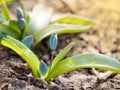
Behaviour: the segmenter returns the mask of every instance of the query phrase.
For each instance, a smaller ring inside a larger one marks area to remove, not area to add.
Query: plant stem
[[[51,52],[51,60],[53,60],[56,54],[56,51],[54,50],[52,51]]]

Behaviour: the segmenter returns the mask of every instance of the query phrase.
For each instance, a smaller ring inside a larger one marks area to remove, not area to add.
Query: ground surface
[[[96,24],[94,24],[91,28],[91,29],[84,33],[79,34],[65,35],[59,35],[59,41],[61,45],[58,46],[58,51],[60,50],[70,42],[74,42],[75,46],[71,52],[68,56],[71,56],[76,54],[87,53],[100,53],[114,57],[120,60],[120,7],[120,2],[119,0],[113,1],[115,0],[22,0],[22,1],[27,9],[30,10],[36,3],[41,2],[45,4],[54,8],[55,13],[54,15],[55,17],[61,15],[73,14],[82,17],[86,17],[95,20]],[[12,52],[12,51],[1,46],[0,49],[0,86],[1,90],[120,90],[120,75],[118,74],[114,74],[110,72],[99,70],[97,70],[98,74],[101,78],[100,79],[102,80],[98,80],[97,76],[92,73],[91,73],[86,69],[77,69],[77,70],[66,73],[53,80],[50,85],[46,84],[42,79],[35,79],[31,76],[31,72],[29,68],[21,58]],[[46,60],[46,62],[50,63],[47,46],[46,41],[47,43],[47,39],[45,39],[42,43],[39,49],[36,53],[40,59]],[[13,8],[20,4],[17,2],[9,6],[13,14],[15,12]],[[109,78],[106,78],[108,74]]]

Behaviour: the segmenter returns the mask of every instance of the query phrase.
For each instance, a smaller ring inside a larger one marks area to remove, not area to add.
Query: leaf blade
[[[13,29],[12,29],[7,25],[9,24],[5,25],[7,24],[2,24],[0,27],[0,33],[4,33],[5,34],[13,37],[17,39],[21,38],[20,37],[20,34]]]
[[[4,17],[0,15],[0,24],[4,22],[5,20],[5,18]]]
[[[21,34],[21,33],[18,26],[17,21],[13,20],[10,20],[9,23],[8,28],[10,29],[11,33],[12,31],[17,33],[18,36],[22,35]]]
[[[83,54],[75,56],[74,56],[61,61],[62,62],[59,62],[56,66],[51,72],[50,75],[45,79],[48,81],[52,78],[54,78],[59,75],[72,70],[79,68],[97,68],[101,69],[108,70],[118,73],[120,73],[120,62],[117,60],[113,58],[100,54]]]
[[[28,64],[32,70],[33,72],[34,77],[36,78],[40,77],[39,74],[40,74],[39,71],[39,67],[40,63],[38,58],[34,55],[32,51],[29,50],[31,49],[29,49],[23,44],[17,40],[9,36],[4,37],[1,41],[1,43],[2,45],[7,47],[13,50],[14,51],[24,59]]]
[[[50,71],[48,72],[52,72],[51,71],[56,65],[56,64],[66,56],[72,48],[74,44],[72,43],[71,43],[68,45],[61,51],[60,52],[53,60],[50,67]]]
[[[10,17],[8,9],[5,3],[6,2],[2,0],[2,17],[3,15],[6,20],[10,20]]]
[[[64,23],[69,24],[82,25],[87,25],[85,26],[93,24],[93,21],[88,19],[81,18],[70,16],[66,17],[64,17],[57,20],[52,23]]]
[[[36,39],[35,43],[34,43],[33,47],[36,48],[41,41],[45,38],[51,34],[55,32],[58,34],[67,33],[78,33],[87,31],[87,29],[91,28],[88,26],[75,25],[63,24],[52,24],[54,25],[49,25],[48,27],[41,30],[35,33],[34,36]]]
[[[4,0],[6,3],[15,1],[13,0]],[[2,4],[2,0],[0,0],[0,4]]]

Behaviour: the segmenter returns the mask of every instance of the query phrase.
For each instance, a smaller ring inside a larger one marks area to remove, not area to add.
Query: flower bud
[[[46,64],[42,59],[40,62],[40,67],[39,67],[41,75],[43,76],[47,73],[48,69],[47,65]]]
[[[33,46],[34,39],[32,35],[28,35],[30,36],[26,36],[21,42],[29,48],[31,48],[32,44]]]
[[[24,18],[20,18],[19,20],[18,18],[18,26],[20,30],[24,30],[25,28],[25,23],[26,25],[25,20]]]
[[[24,14],[22,9],[21,8],[17,8],[17,13],[16,14],[18,15],[16,15],[18,19],[23,18],[24,18]]]
[[[57,48],[58,42],[58,38],[56,33],[54,33],[50,36],[49,41],[49,46],[51,50],[55,50]]]

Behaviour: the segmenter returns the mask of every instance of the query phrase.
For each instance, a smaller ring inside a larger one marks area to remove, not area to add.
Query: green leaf
[[[49,73],[50,73],[52,69],[56,66],[56,64],[60,61],[66,56],[73,46],[75,44],[71,43],[68,45],[61,51],[60,52],[53,60],[50,66],[50,68]]]
[[[19,33],[15,31],[15,30],[10,28],[8,25],[9,24],[3,24],[3,22],[1,26],[0,24],[0,33],[5,33],[3,34],[9,35],[17,39],[21,38],[20,37]]]
[[[4,0],[6,2],[6,3],[16,1],[14,0]],[[0,0],[0,3],[1,5],[3,0],[1,0]]]
[[[51,78],[53,78],[57,77],[57,76],[69,71],[74,70],[78,68],[97,68],[105,70],[108,70],[116,73],[120,73],[120,62],[117,60],[113,58],[109,57],[105,55],[99,54],[80,54],[82,55],[77,55],[63,60],[56,64],[56,65],[51,72],[45,80],[49,82]]]
[[[51,8],[47,8],[41,4],[39,4],[35,6],[31,14],[30,15],[29,29],[29,34],[32,34],[38,30],[45,28],[49,23],[52,15],[52,9]]]
[[[6,21],[1,24],[0,29],[0,33],[4,32],[5,33],[17,39],[19,39],[21,35],[21,33],[19,29],[16,21],[12,20],[8,21]]]
[[[41,75],[44,79],[44,77],[46,74],[48,70],[48,68],[44,61],[42,59],[40,62],[40,68],[39,66]]]
[[[4,22],[5,20],[5,18],[4,17],[0,15],[0,24]]]
[[[2,0],[2,17],[3,15],[6,20],[10,20],[10,17],[8,9],[4,1],[5,0]]]
[[[59,34],[66,33],[77,33],[84,32],[90,27],[88,26],[75,25],[63,24],[52,24],[54,25],[49,25],[49,26],[39,31],[37,31],[34,35],[34,36],[36,40],[33,46],[33,48],[36,48],[41,41],[48,36],[55,32]]]
[[[21,35],[21,31],[19,30],[17,21],[11,20],[10,19],[8,28],[12,31],[16,32],[18,36],[19,35],[20,36]],[[12,33],[12,32],[11,31],[11,33]]]
[[[2,45],[7,47],[13,50],[14,51],[24,59],[28,64],[32,70],[33,74],[35,78],[39,78],[40,77],[39,68],[40,63],[38,58],[36,57],[34,53],[23,44],[19,41],[9,36],[4,37],[1,41],[1,43]]]
[[[69,24],[82,25],[87,25],[85,26],[93,24],[93,21],[91,20],[86,19],[82,18],[75,17],[69,16],[68,17],[64,17],[59,19],[53,22],[56,23],[64,23]]]

